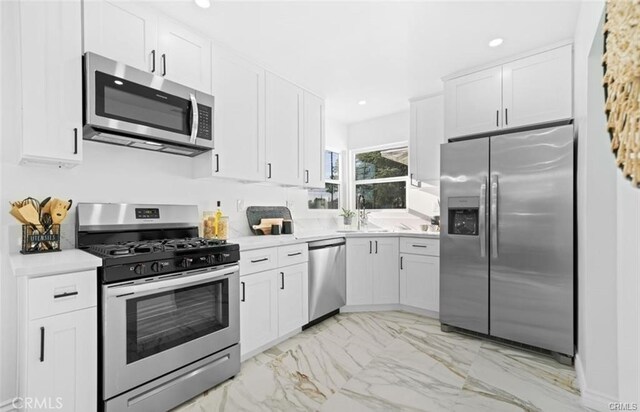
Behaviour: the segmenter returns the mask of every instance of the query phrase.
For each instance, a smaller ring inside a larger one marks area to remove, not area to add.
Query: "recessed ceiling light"
[[[360,100],[359,102],[358,100],[358,105],[366,105],[367,103],[367,101],[365,100]]]
[[[204,9],[209,8],[211,4],[210,1],[211,0],[194,0],[197,6],[198,6]]]
[[[499,46],[503,43],[503,39],[501,38],[495,38],[489,42],[489,46],[491,47],[495,47]]]

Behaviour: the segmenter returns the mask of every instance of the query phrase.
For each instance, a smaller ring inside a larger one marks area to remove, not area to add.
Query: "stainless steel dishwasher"
[[[320,241],[309,242],[309,318],[310,326],[338,312],[339,308],[346,304],[346,242],[344,238],[334,238]]]

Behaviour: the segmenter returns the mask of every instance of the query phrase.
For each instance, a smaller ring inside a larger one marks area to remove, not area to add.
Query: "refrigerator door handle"
[[[498,192],[499,186],[498,175],[492,175],[491,180],[491,189],[490,210],[491,214],[490,218],[491,232],[491,252],[493,258],[498,258]]]
[[[487,183],[487,179],[488,178],[484,177],[480,190],[479,211],[479,225],[480,247],[480,257],[486,257],[486,199]]]

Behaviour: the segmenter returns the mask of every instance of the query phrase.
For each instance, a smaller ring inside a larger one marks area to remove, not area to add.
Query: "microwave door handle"
[[[192,115],[191,130],[190,143],[195,145],[198,129],[199,120],[198,105],[195,94],[190,93],[190,97],[192,108]]]

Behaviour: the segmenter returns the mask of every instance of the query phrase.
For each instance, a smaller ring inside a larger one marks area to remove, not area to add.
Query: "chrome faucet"
[[[367,226],[367,214],[365,204],[365,200],[364,195],[360,194],[358,197],[357,205],[358,215],[357,229],[360,230],[362,228]]]

